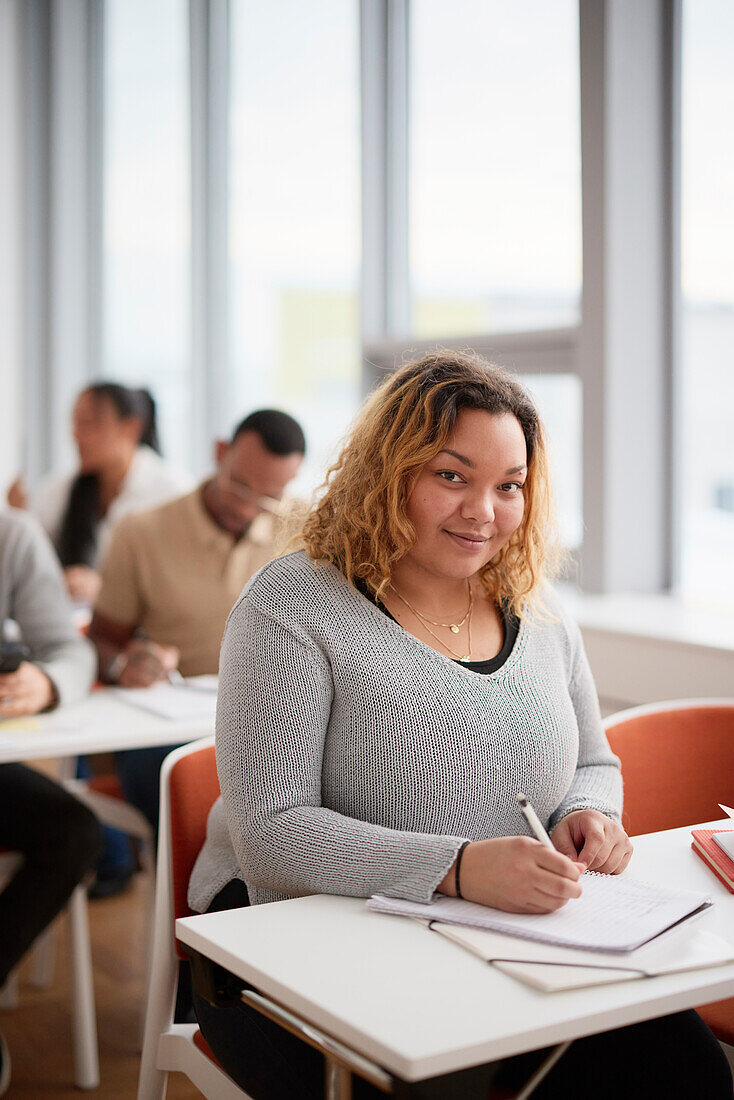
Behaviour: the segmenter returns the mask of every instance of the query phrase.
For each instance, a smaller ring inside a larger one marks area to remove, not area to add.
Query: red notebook
[[[715,832],[724,832],[732,830],[691,830],[692,841],[691,846],[694,851],[727,888],[729,892],[734,893],[734,862],[713,839]]]

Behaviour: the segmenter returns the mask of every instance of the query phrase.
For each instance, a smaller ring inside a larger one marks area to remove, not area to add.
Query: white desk
[[[549,995],[526,987],[412,920],[369,913],[361,899],[313,896],[283,902],[177,920],[176,931],[181,941],[223,966],[281,1005],[404,1080],[416,1081],[734,995],[734,965]],[[717,904],[696,923],[734,941],[734,899],[690,849],[690,828],[638,837],[628,875],[653,882],[709,891]]]
[[[73,756],[168,744],[175,745],[210,735],[214,730],[214,720],[197,719],[181,721],[162,718],[120,700],[111,689],[104,688],[94,692],[80,703],[37,716],[28,721],[39,728],[13,730],[11,722],[0,722],[0,764],[44,758]]]

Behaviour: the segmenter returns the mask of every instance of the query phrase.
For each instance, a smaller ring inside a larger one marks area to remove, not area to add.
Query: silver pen
[[[543,826],[534,809],[526,797],[523,793],[518,793],[516,797],[521,811],[533,834],[538,841],[550,849],[555,850],[550,837]]]

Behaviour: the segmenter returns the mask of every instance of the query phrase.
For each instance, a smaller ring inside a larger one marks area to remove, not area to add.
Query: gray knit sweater
[[[48,537],[35,520],[23,512],[11,509],[0,513],[0,623],[10,618],[16,621],[20,629],[22,640],[30,650],[30,660],[43,670],[55,687],[59,705],[75,703],[89,692],[96,670],[96,659],[93,648],[79,633],[72,623],[72,609],[66,594],[61,569]]]
[[[595,690],[578,629],[549,595],[554,621],[523,620],[513,649],[501,669],[487,676],[467,670],[416,639],[353,588],[333,566],[315,563],[302,551],[271,561],[251,579],[229,616],[222,647],[216,733],[217,760],[222,796],[210,813],[207,837],[190,880],[189,901],[193,910],[204,911],[216,893],[234,877],[245,880],[253,904],[316,892],[367,897],[375,892],[426,903],[450,867],[462,841],[527,833],[514,796],[524,790],[544,823],[552,827],[573,809],[594,808],[618,821],[621,813],[621,773],[603,733]]]

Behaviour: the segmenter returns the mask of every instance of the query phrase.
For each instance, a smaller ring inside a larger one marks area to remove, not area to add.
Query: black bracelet
[[[456,894],[458,898],[463,898],[460,885],[460,870],[462,858],[465,850],[471,842],[469,841],[464,841],[461,845],[457,853],[456,857],[455,878]]]

